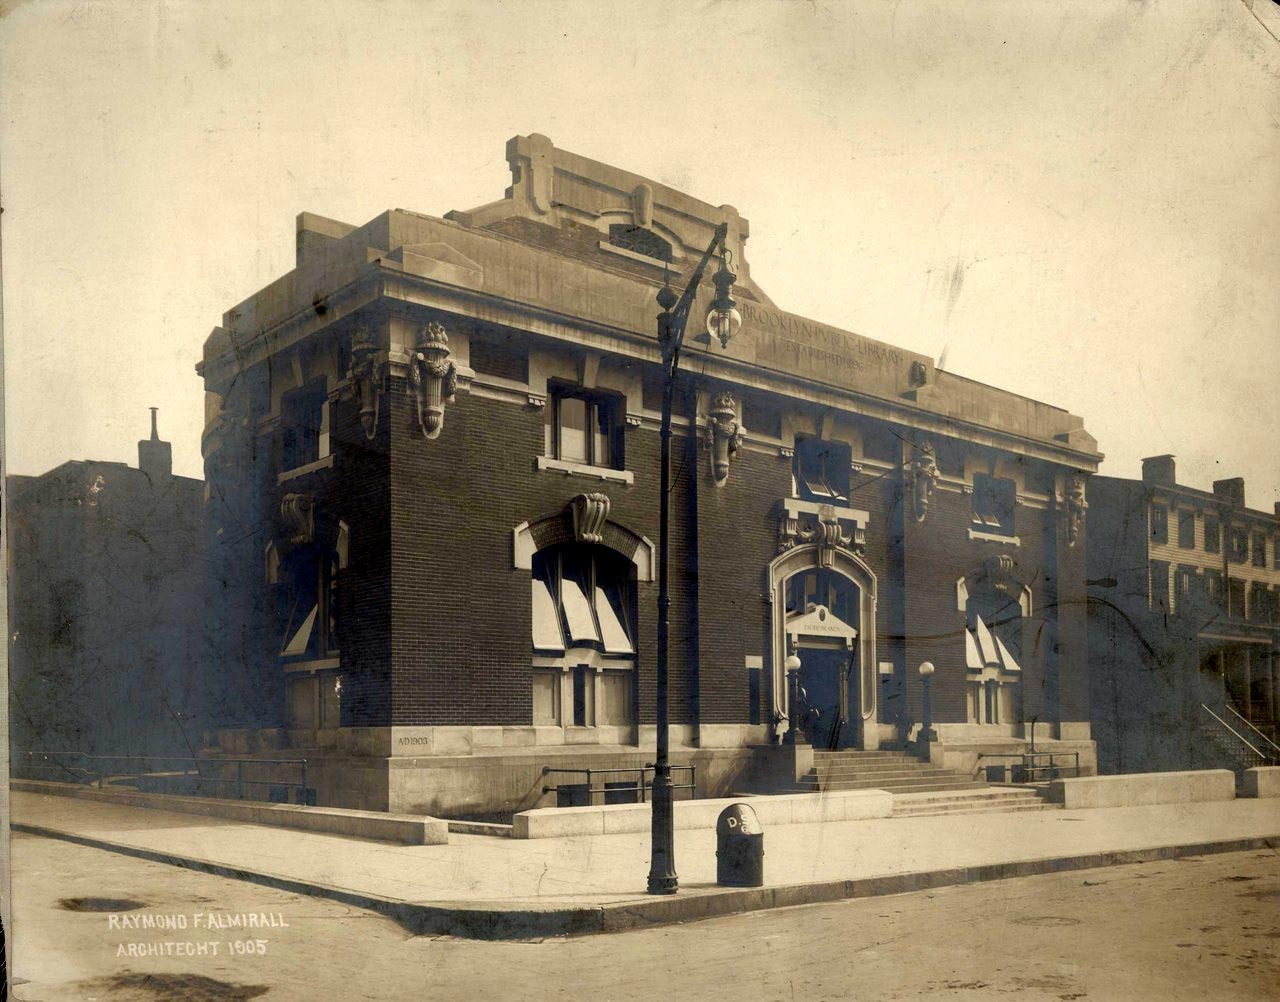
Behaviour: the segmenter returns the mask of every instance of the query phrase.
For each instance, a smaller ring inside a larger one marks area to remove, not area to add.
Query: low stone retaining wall
[[[1201,771],[1147,773],[1062,779],[1049,783],[1049,798],[1069,808],[1127,807],[1160,804],[1231,800],[1235,798],[1235,775],[1229,770],[1207,770]]]
[[[855,790],[823,793],[678,801],[674,804],[674,828],[679,829],[712,828],[722,810],[730,804],[745,803],[752,806],[763,826],[890,817],[893,810],[893,794],[878,790]],[[529,810],[515,815],[512,835],[517,839],[646,832],[651,826],[651,805],[647,803]]]
[[[447,844],[448,840],[448,822],[435,818],[343,809],[157,794],[118,789],[101,789],[68,784],[28,780],[13,780],[11,789],[41,794],[50,794],[124,805],[216,817],[257,824],[342,835],[415,845]]]
[[[1242,796],[1253,798],[1275,798],[1280,797],[1280,767],[1256,767],[1244,771]]]

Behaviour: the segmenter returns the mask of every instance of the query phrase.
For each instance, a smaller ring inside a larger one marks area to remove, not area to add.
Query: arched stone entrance
[[[822,700],[829,720],[813,727],[819,738],[843,747],[875,749],[879,742],[878,729],[873,725],[876,713],[876,576],[858,556],[844,548],[807,544],[793,547],[775,559],[768,567],[768,593],[772,604],[771,629],[772,707],[779,734],[784,733],[789,710],[784,664],[789,653],[798,652],[803,669],[808,658],[811,699]]]

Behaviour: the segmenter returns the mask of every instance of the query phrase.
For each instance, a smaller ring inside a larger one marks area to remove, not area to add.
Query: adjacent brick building
[[[1174,456],[1144,459],[1141,481],[1097,476],[1092,482],[1089,572],[1091,583],[1091,705],[1100,766],[1110,772],[1256,765],[1274,756],[1280,692],[1280,508],[1271,514],[1246,507],[1242,478],[1214,481],[1212,493],[1177,483]]]
[[[971,767],[979,755],[1036,747],[1079,752],[1091,769],[1085,600],[1085,484],[1101,458],[1079,417],[939,370],[929,358],[782,311],[756,281],[744,254],[749,225],[732,206],[713,206],[645,178],[559,150],[537,134],[508,142],[512,184],[501,201],[441,218],[391,210],[358,227],[305,213],[297,218],[297,267],[224,315],[199,364],[209,399],[205,444],[219,674],[238,698],[243,728],[217,738],[227,752],[307,753],[321,802],[459,815],[528,806],[540,798],[543,765],[635,765],[652,759],[660,374],[654,324],[665,274],[681,290],[718,224],[727,224],[742,329],[726,348],[693,338],[714,292],[707,281],[694,309],[677,398],[673,456],[671,713],[675,761],[697,763],[703,791],[727,790],[772,751],[787,723],[783,661],[793,649],[800,657],[812,740],[870,750],[914,739],[921,721],[920,662],[933,662],[934,759]]]
[[[188,756],[199,746],[202,728],[210,726],[209,700],[217,695],[205,690],[202,607],[206,584],[203,482],[172,474],[171,444],[158,438],[153,408],[151,438],[139,442],[139,467],[114,462],[70,461],[38,476],[9,476],[7,497],[10,573],[10,731],[16,770],[27,768],[24,751],[125,756],[164,754]],[[58,754],[53,760],[75,764],[78,756]]]

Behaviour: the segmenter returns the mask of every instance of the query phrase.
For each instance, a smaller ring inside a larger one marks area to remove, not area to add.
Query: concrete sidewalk
[[[448,845],[404,846],[308,832],[266,828],[239,822],[14,791],[12,798],[13,828],[366,907],[394,917],[412,931],[500,939],[619,930],[746,911],[1047,872],[1280,844],[1280,800],[1251,800],[1125,808],[878,819],[776,827],[765,830],[765,888],[731,889],[715,886],[715,837],[712,829],[676,832],[676,856],[682,891],[671,897],[645,895],[649,842],[647,833],[524,840],[453,834]]]

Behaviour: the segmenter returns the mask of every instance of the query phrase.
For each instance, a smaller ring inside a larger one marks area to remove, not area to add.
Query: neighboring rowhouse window
[[[1264,532],[1254,532],[1252,539],[1252,565],[1258,567],[1266,567],[1266,552],[1267,538]]]
[[[1194,548],[1195,542],[1195,511],[1181,510],[1178,513],[1178,544],[1180,548],[1189,549]]]
[[[815,437],[798,437],[795,442],[794,465],[793,469],[796,493],[803,500],[829,503],[834,502],[847,503],[850,495],[850,484],[852,460],[852,449],[848,444],[825,441]]]
[[[1247,530],[1243,528],[1233,527],[1229,530],[1229,557],[1232,562],[1246,562],[1248,555],[1249,534]]]
[[[1170,600],[1169,579],[1170,563],[1162,561],[1151,561],[1150,566],[1150,607],[1152,611],[1168,615],[1170,611]]]
[[[974,474],[973,512],[974,527],[984,532],[1006,535],[1014,535],[1014,515],[1016,495],[1016,486],[1013,480],[982,474]]]
[[[560,386],[552,388],[547,408],[546,445],[548,455],[559,460],[604,468],[624,469],[623,440],[623,410],[621,398],[614,395],[589,392],[576,387]]]
[[[1165,505],[1153,504],[1150,507],[1150,526],[1151,542],[1158,544],[1164,544],[1168,542],[1168,511]]]
[[[286,471],[296,469],[323,458],[329,454],[329,404],[325,381],[318,381],[284,396],[281,406],[282,432],[282,449],[281,468]]]
[[[1210,553],[1220,553],[1220,523],[1217,516],[1206,514],[1204,524],[1204,551]]]

